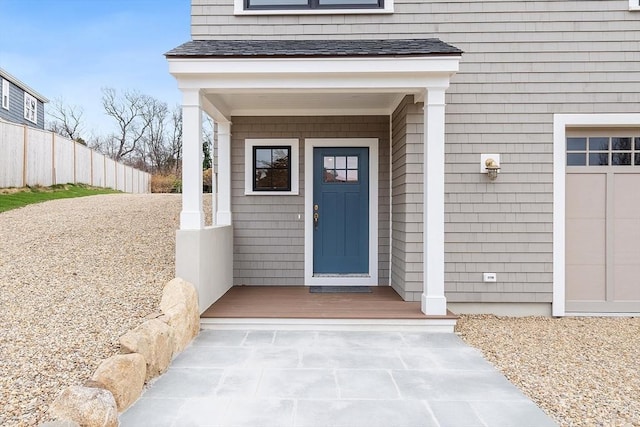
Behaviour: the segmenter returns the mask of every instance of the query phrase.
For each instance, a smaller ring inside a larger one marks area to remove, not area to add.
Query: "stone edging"
[[[81,386],[71,386],[61,392],[50,407],[48,415],[55,420],[40,425],[40,427],[72,427],[76,426],[91,427],[115,427],[119,425],[118,414],[123,412],[140,397],[145,383],[166,371],[172,359],[185,349],[188,344],[197,336],[200,326],[199,310],[197,293],[193,285],[179,278],[176,278],[167,283],[163,290],[159,313],[149,316],[143,324],[128,332],[120,338],[120,354],[104,359],[91,378]]]

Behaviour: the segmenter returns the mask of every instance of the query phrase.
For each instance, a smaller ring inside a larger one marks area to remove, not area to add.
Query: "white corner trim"
[[[553,216],[553,271],[552,278],[553,282],[552,297],[552,316],[565,316],[565,215],[565,196],[566,192],[565,187],[566,170],[565,161],[565,151],[566,127],[567,123],[565,115],[555,114],[553,126]]]
[[[385,7],[381,9],[364,9],[360,8],[348,9],[282,9],[260,10],[244,10],[244,0],[234,0],[234,15],[322,15],[367,14],[389,14],[394,13],[394,0],[385,0]]]
[[[640,9],[640,1],[638,0],[629,0],[629,10],[632,11],[639,11]]]
[[[305,160],[305,173],[304,177],[305,183],[305,231],[304,278],[306,286],[317,285],[361,285],[378,286],[378,172],[378,152],[379,140],[375,138],[353,138],[315,139],[304,139]],[[342,147],[369,147],[369,153],[369,273],[367,277],[313,277],[313,227],[311,219],[313,214],[313,147]]]
[[[278,195],[299,195],[299,140],[294,138],[287,139],[281,138],[279,139],[245,139],[245,195],[275,196]],[[291,191],[253,191],[253,148],[257,146],[278,146],[291,146],[291,157],[290,161],[291,167]]]
[[[217,179],[218,185],[218,203],[217,201],[218,210],[216,220],[217,225],[232,225],[231,198],[231,122],[219,121],[217,127],[218,141],[217,139],[218,149],[218,175]]]
[[[566,278],[565,273],[565,254],[566,186],[565,145],[567,127],[640,127],[640,113],[594,113],[592,114],[554,114],[553,127],[553,158],[554,162],[553,177],[553,199],[554,203],[553,218],[553,293],[552,316],[566,316],[565,299]]]

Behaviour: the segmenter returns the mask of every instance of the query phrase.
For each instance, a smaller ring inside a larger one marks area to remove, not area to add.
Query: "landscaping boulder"
[[[133,353],[135,354],[116,355],[104,360],[100,365],[90,380],[100,382],[114,397],[118,411],[122,412],[138,399],[142,391],[146,376],[146,363],[144,358],[141,354]]]
[[[120,338],[121,353],[125,354],[134,353],[138,353],[144,357],[146,364],[146,381],[163,373],[168,367],[172,359],[174,347],[174,340],[172,329],[165,323],[157,319],[146,320],[142,325],[128,332]]]
[[[118,413],[114,397],[109,390],[98,388],[79,386],[71,386],[64,390],[55,400],[49,408],[49,414],[53,418],[59,421],[68,421],[79,424],[84,427],[118,427]]]
[[[165,316],[166,322],[173,330],[174,340],[174,354],[178,354],[197,336],[200,326],[199,310],[197,292],[193,285],[179,278],[175,278],[165,286],[160,304],[160,309]]]

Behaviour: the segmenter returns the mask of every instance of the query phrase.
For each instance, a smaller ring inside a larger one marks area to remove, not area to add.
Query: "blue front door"
[[[369,274],[369,149],[360,147],[324,147],[314,149],[313,219],[314,223],[313,240],[313,263],[314,275],[331,274]]]

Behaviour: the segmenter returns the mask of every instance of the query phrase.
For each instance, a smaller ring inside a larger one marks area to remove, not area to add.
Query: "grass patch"
[[[118,191],[111,189],[99,188],[81,184],[61,184],[48,187],[42,187],[38,186],[32,187],[16,188],[0,189],[0,212],[4,212],[10,210],[20,208],[28,205],[57,199],[81,197],[102,194],[118,193]]]

